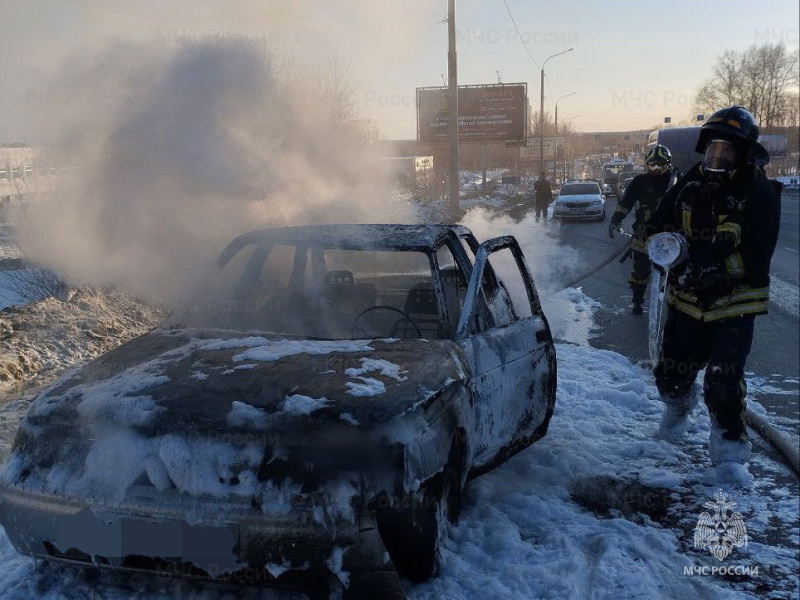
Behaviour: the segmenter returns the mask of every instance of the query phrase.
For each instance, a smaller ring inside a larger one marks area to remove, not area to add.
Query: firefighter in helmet
[[[609,227],[609,237],[614,238],[626,216],[636,207],[632,241],[630,252],[633,256],[633,267],[629,282],[632,292],[632,313],[637,316],[642,314],[645,293],[650,276],[650,263],[644,243],[645,227],[668,188],[674,184],[679,175],[673,168],[671,154],[667,146],[657,145],[648,151],[645,160],[647,173],[635,176],[619,201]]]
[[[752,447],[746,431],[746,389],[744,370],[753,339],[755,316],[767,314],[770,282],[770,264],[779,233],[781,184],[767,179],[764,169],[770,157],[758,140],[759,128],[752,114],[739,105],[714,112],[701,129],[697,149],[703,156],[702,161],[668,191],[648,225],[648,234],[664,231],[680,232],[688,241],[688,257],[681,265],[671,270],[667,299],[669,307],[660,359],[654,370],[657,385],[665,406],[659,433],[669,438],[681,434],[699,395],[695,382],[698,372],[705,367],[703,394],[711,420],[709,453],[717,480],[747,486],[753,481],[746,466]]]

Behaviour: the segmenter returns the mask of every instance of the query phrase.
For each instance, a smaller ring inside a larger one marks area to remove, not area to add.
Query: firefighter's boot
[[[679,398],[662,396],[662,400],[665,405],[663,410],[660,424],[655,437],[662,439],[676,439],[681,437],[684,433],[689,423],[689,417],[692,411],[698,405],[700,394],[700,388],[696,383],[686,396]]]

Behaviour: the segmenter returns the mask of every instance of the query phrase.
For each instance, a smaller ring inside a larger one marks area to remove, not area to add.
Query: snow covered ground
[[[737,548],[721,563],[707,551],[693,548],[694,526],[720,487],[709,477],[706,450],[709,422],[704,406],[697,409],[685,440],[674,444],[653,439],[661,408],[650,372],[619,354],[586,346],[594,302],[575,289],[564,296],[574,309],[560,312],[553,329],[566,341],[558,344],[559,372],[558,404],[546,438],[469,486],[462,521],[448,530],[442,576],[408,590],[409,598],[570,599],[700,598],[705,599],[796,598],[800,592],[797,572],[800,531],[797,483],[782,466],[757,453],[753,461],[756,484],[749,490],[721,486],[743,517],[749,539],[746,547]],[[0,529],[0,598],[11,600],[65,600],[99,598],[114,600],[188,598],[199,600],[292,597],[256,590],[237,590],[136,578],[123,584],[87,584],[77,570],[40,564],[17,555]],[[758,568],[758,575],[702,575],[702,567]],[[25,402],[21,405],[0,409],[0,419],[18,417]]]
[[[10,308],[0,311],[0,394],[6,395],[16,386],[22,383],[29,385],[41,374],[48,378],[65,369],[85,362],[130,338],[143,333],[155,326],[161,318],[161,312],[123,293],[86,288],[79,290],[71,290],[62,300],[51,298],[26,306]]]
[[[695,421],[685,440],[675,445],[653,439],[661,409],[650,373],[615,353],[559,344],[559,396],[549,435],[544,440],[470,486],[463,522],[450,530],[443,576],[411,591],[415,598],[465,598],[481,596],[487,598],[796,598],[798,594],[798,488],[775,487],[774,478],[786,469],[756,455],[753,468],[759,474],[752,490],[723,487],[744,517],[749,537],[748,547],[735,550],[723,563],[693,545],[693,527],[719,487],[707,471],[706,448],[710,421],[704,408],[696,409]],[[684,575],[685,567],[759,566],[757,578]],[[784,532],[783,546],[772,546],[775,529]]]

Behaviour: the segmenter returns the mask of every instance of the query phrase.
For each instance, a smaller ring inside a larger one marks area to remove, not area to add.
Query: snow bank
[[[61,371],[83,363],[134,337],[142,334],[156,326],[163,315],[160,310],[119,292],[82,289],[71,293],[66,301],[50,298],[28,306],[0,310],[0,394],[7,393],[11,387],[24,381],[28,383],[40,374],[51,379]]]

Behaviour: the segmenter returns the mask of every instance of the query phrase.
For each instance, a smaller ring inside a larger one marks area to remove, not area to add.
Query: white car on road
[[[594,219],[600,221],[606,220],[606,203],[605,198],[598,183],[591,181],[572,181],[563,183],[553,209],[553,218]]]

